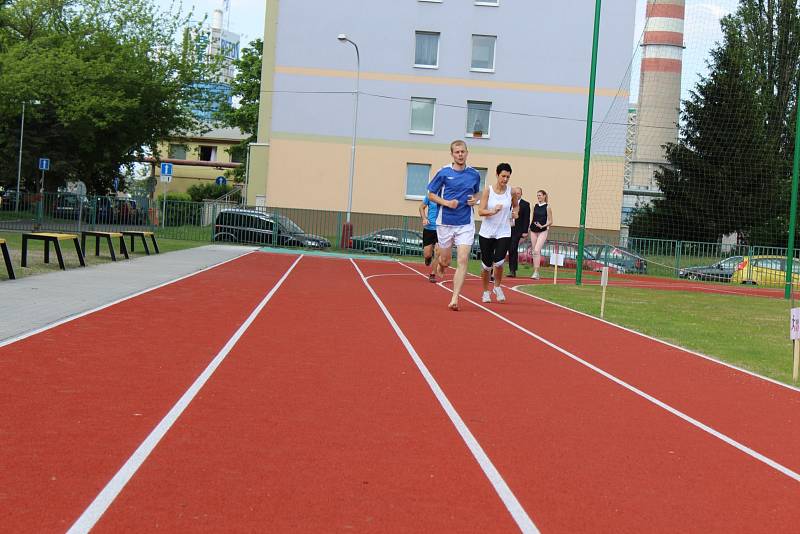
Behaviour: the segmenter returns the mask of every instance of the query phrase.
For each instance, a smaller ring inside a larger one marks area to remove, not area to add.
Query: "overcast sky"
[[[687,89],[695,85],[699,73],[705,72],[704,66],[708,51],[720,37],[718,20],[735,8],[739,0],[686,0],[685,47],[684,54],[683,93],[685,99]],[[263,37],[265,6],[265,0],[230,0],[230,8],[224,19],[230,30],[240,34],[243,47],[254,39]],[[632,67],[631,72],[631,100],[637,100],[640,56],[637,45],[643,29],[646,0],[610,0],[614,1],[636,1],[636,25],[631,50]],[[183,0],[185,9],[194,8],[195,18],[199,19],[208,14],[209,18],[214,8],[223,8],[223,0]],[[171,0],[158,0],[162,6],[168,7]],[[505,0],[509,1],[531,1],[529,0]],[[566,0],[549,0],[564,2]]]

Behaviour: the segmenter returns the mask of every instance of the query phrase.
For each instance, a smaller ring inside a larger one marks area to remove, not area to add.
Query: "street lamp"
[[[23,150],[24,126],[26,102],[22,101],[22,110],[20,126],[20,138],[19,147],[18,166],[15,208],[15,212],[19,211],[21,176]],[[38,101],[32,101],[31,104],[35,105],[39,103]]]
[[[360,56],[357,44],[348,38],[346,34],[339,34],[337,38],[342,43],[348,42],[353,45],[355,49],[357,62],[356,76],[356,87],[354,97],[353,131],[352,136],[351,153],[348,188],[348,194],[347,217],[346,221],[349,225],[351,217],[352,205],[352,198],[354,174],[357,130],[359,90],[360,72]]]

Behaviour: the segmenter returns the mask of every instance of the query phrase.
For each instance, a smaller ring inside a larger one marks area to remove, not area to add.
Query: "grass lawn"
[[[789,337],[789,302],[780,299],[674,291],[662,291],[612,286],[607,291],[604,318],[608,321],[674,344],[696,351],[791,385],[792,347]],[[599,317],[601,293],[600,286],[548,285],[535,285],[523,289],[528,293],[582,312]]]
[[[40,241],[29,241],[28,260],[28,267],[21,267],[21,233],[8,231],[1,231],[0,236],[6,240],[10,251],[15,273],[17,278],[50,272],[59,271],[58,262],[54,251],[51,246],[50,264],[44,264],[44,243]],[[112,262],[105,241],[101,240],[100,256],[94,256],[94,238],[87,238],[87,252],[85,260],[87,267]],[[158,238],[159,250],[163,253],[206,245],[208,242]],[[67,269],[81,268],[72,242],[62,242],[61,247]],[[132,259],[146,255],[139,239],[134,252],[130,254]],[[8,276],[2,263],[0,261],[0,281],[8,280]],[[126,261],[119,250],[118,241],[114,242],[118,261]]]

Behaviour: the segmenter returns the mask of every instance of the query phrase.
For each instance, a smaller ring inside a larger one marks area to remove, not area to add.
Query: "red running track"
[[[401,264],[357,261],[372,287],[443,391],[525,513],[543,532],[795,531],[800,484],[789,469],[797,469],[797,431],[783,426],[797,416],[800,393],[520,294],[509,294],[509,303],[480,307],[464,302],[458,314],[446,309],[449,293]],[[94,531],[325,532],[345,529],[384,532],[513,532],[519,529],[499,492],[458,432],[351,262],[306,257],[299,261],[201,390],[104,513]],[[5,387],[10,373],[20,377],[8,399],[17,415],[0,419],[2,483],[0,527],[14,531],[64,531],[79,515],[292,264],[294,257],[256,254],[0,349]],[[68,361],[32,357],[23,343],[39,343],[39,349],[101,332],[141,307],[143,297],[183,310],[181,328],[172,339],[153,327],[141,331],[167,350],[143,350],[135,356],[73,341]],[[590,363],[740,443],[743,451],[590,368]],[[246,285],[224,296],[193,279],[214,276]],[[212,325],[197,311],[212,308],[229,321]],[[761,453],[786,466],[786,473],[756,457],[746,451]],[[467,282],[465,295],[479,298],[479,283]],[[67,475],[68,482],[46,478],[51,470]]]

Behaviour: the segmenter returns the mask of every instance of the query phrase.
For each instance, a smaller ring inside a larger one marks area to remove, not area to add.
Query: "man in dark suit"
[[[530,218],[531,214],[530,209],[530,205],[526,200],[522,199],[522,187],[516,187],[512,189],[512,194],[517,196],[519,204],[519,214],[512,228],[510,245],[509,250],[509,268],[510,270],[509,277],[516,277],[516,273],[518,265],[518,248],[520,240],[527,238],[531,222]]]

